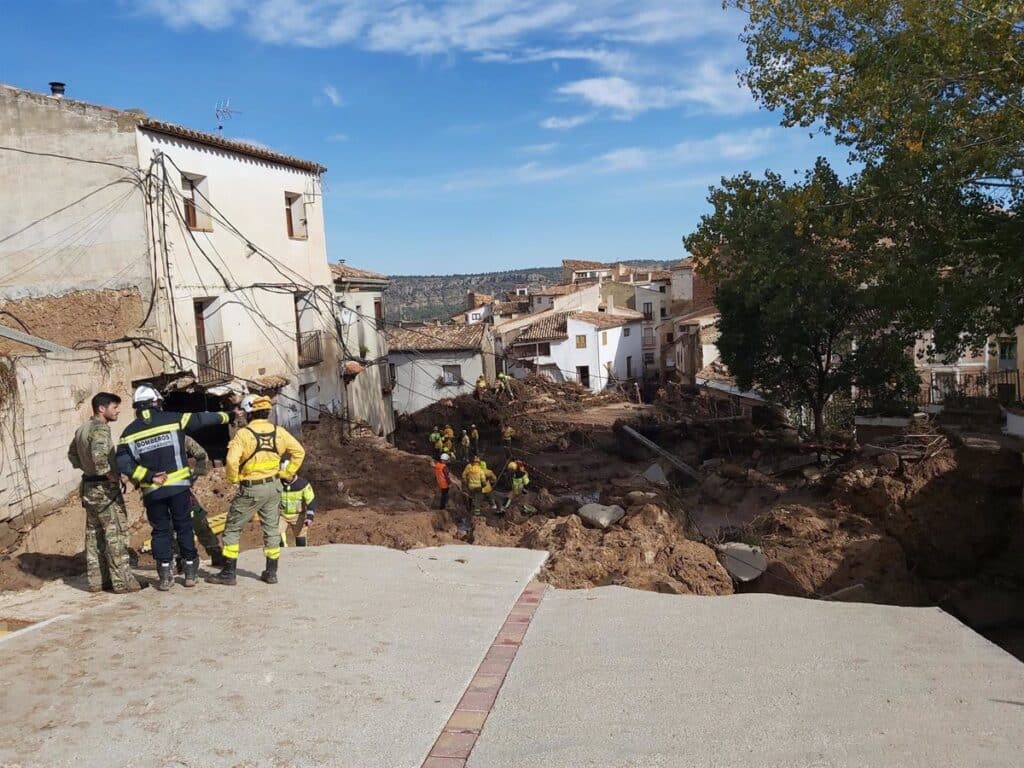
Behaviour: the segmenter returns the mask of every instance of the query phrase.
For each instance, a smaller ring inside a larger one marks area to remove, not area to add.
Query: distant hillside
[[[389,319],[411,321],[437,319],[446,320],[465,307],[466,295],[469,291],[502,297],[519,285],[529,285],[534,288],[558,283],[561,279],[561,267],[539,267],[487,273],[421,276],[390,276],[391,285],[386,294]],[[656,268],[667,268],[677,261],[624,261],[628,265]]]

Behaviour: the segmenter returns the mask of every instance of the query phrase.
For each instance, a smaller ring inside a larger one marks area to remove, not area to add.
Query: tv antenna
[[[224,120],[230,119],[237,114],[241,114],[241,111],[231,107],[230,102],[230,98],[226,98],[218,101],[215,108],[215,114],[217,121],[217,131],[222,133],[223,127]]]

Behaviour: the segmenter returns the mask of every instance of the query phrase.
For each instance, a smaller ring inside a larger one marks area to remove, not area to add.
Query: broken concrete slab
[[[643,474],[643,478],[652,484],[665,487],[669,486],[669,482],[665,471],[660,464],[656,463],[650,466]]]
[[[833,768],[929,768],[948,765],[999,768],[1018,765],[1024,745],[1020,703],[1024,701],[1024,665],[940,610],[815,601],[764,595],[709,598],[641,593],[615,586],[581,592],[549,591],[541,605],[467,766],[471,768],[547,768],[551,766],[604,766],[608,768],[706,766],[737,768],[790,768],[817,765]]]
[[[727,542],[716,547],[721,563],[733,578],[741,582],[751,582],[763,575],[768,566],[768,560],[760,548],[737,542]]]
[[[607,529],[622,519],[625,515],[625,511],[621,506],[615,505],[605,505],[594,503],[581,506],[576,513],[586,522],[595,527]]]
[[[514,603],[548,555],[544,552],[459,545],[405,552],[377,547],[337,545],[287,550],[282,556],[281,583],[272,587],[257,580],[263,555],[256,550],[242,554],[238,587],[175,587],[167,594],[150,589],[128,596],[101,595],[104,604],[25,635],[11,635],[0,655],[0,715],[6,727],[0,735],[0,764],[81,768],[135,766],[145,762],[215,768],[243,765],[338,765],[419,768]]]

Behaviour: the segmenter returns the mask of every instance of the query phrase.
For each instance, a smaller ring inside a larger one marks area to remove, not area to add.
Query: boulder
[[[667,476],[664,470],[658,463],[653,464],[644,472],[643,477],[649,482],[655,485],[664,486],[668,486],[669,484]]]
[[[603,529],[607,529],[622,519],[625,515],[625,511],[622,507],[615,505],[604,505],[592,503],[581,506],[577,513],[584,521],[595,527]]]
[[[745,479],[747,476],[747,471],[744,467],[731,463],[725,463],[717,468],[717,472],[719,475],[728,479],[737,480]]]
[[[633,491],[624,496],[628,506],[647,504],[651,500],[657,498],[657,494],[653,492]]]

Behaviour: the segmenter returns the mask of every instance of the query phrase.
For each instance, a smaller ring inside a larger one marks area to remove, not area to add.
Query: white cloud
[[[326,137],[326,141],[340,143],[347,142],[350,140],[350,136],[345,133],[334,133]]]
[[[562,95],[578,97],[596,107],[608,108],[625,112],[633,112],[640,111],[645,108],[644,101],[639,88],[632,83],[620,77],[609,77],[607,78],[591,78],[578,81],[563,86],[557,90]]]
[[[328,100],[333,107],[341,107],[344,103],[342,97],[337,88],[331,84],[325,84],[322,90],[323,94]]]
[[[717,180],[722,174],[740,170],[744,161],[766,155],[780,144],[781,128],[760,128],[747,131],[723,132],[704,139],[690,140],[665,147],[627,147],[613,150],[575,163],[561,164],[546,164],[536,160],[510,167],[472,169],[441,176],[347,182],[333,189],[335,194],[376,198],[408,198],[528,185],[543,184],[613,175],[645,179],[648,184],[661,182],[669,187],[707,186],[707,179]],[[648,179],[654,172],[669,174],[670,178]]]
[[[578,127],[591,121],[595,117],[591,114],[583,114],[579,115],[566,117],[549,117],[541,121],[541,127],[550,130],[569,130]]]

